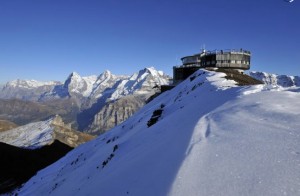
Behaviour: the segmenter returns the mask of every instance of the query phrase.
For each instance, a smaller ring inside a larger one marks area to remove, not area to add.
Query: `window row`
[[[249,61],[233,60],[219,60],[215,61],[211,61],[201,62],[201,65],[212,65],[216,64],[217,61],[217,64],[240,64],[249,65],[250,63]]]

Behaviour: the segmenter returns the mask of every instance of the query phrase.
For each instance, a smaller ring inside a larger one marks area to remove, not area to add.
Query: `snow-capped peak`
[[[76,82],[80,82],[82,79],[80,75],[76,72],[72,72],[68,77],[65,82],[65,84],[64,82],[65,86],[67,86],[71,83],[74,82],[72,83]]]
[[[299,87],[300,85],[300,76],[296,76],[280,75],[263,72],[252,71],[251,73],[250,71],[250,76],[254,78],[263,82],[268,85],[274,85],[282,87],[290,87],[294,86]]]
[[[148,70],[153,76],[158,75],[163,75],[163,72],[155,69],[154,67],[149,67],[144,69]]]
[[[141,70],[137,73],[135,73],[127,79],[122,80],[116,88],[115,92],[111,95],[111,100],[114,100],[126,95],[133,94],[141,94],[145,93],[154,92],[154,87],[168,84],[169,82],[169,77],[163,74],[159,71],[152,67],[148,68],[146,68]]]
[[[73,71],[69,76],[71,78],[81,78],[81,77],[77,72]]]
[[[140,70],[139,75],[143,76],[141,75],[145,74],[149,74],[154,77],[160,77],[164,75],[162,71],[159,71],[157,70],[153,67],[150,67],[146,68],[142,70]]]
[[[98,76],[97,79],[96,83],[99,83],[97,84],[104,82],[102,81],[106,81],[112,78],[118,77],[114,75],[110,72],[112,71],[106,70]]]
[[[100,79],[101,78],[106,78],[111,76],[112,75],[111,71],[107,70],[104,71],[104,72],[100,74],[98,78]]]
[[[91,93],[93,89],[93,85],[96,81],[97,80],[97,76],[91,75],[93,76],[82,77],[77,73],[76,72],[72,72],[67,79],[64,84],[64,88],[67,89],[69,94],[71,95],[75,93],[76,94],[78,94],[84,97],[88,97]]]

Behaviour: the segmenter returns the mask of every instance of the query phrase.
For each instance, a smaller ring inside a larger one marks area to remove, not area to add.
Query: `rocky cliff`
[[[108,103],[94,116],[93,121],[89,127],[87,131],[88,132],[94,134],[100,134],[112,128],[121,123],[127,119],[131,116],[145,104],[147,97],[143,96],[130,95]]]
[[[77,131],[73,129],[72,130],[72,125],[71,123],[65,124],[60,116],[56,115],[54,119],[53,118],[52,123],[51,125],[54,129],[52,134],[53,140],[57,140],[71,147],[77,147],[77,146],[93,139],[94,137],[88,134]]]

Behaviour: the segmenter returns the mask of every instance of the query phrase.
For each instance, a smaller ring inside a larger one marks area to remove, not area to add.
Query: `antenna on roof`
[[[202,51],[203,53],[206,52],[205,45],[204,43],[202,46]]]

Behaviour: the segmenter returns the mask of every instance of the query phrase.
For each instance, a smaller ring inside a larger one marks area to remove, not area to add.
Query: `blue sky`
[[[252,51],[251,70],[264,71],[280,74],[300,75],[300,1],[296,0],[292,3],[288,3],[282,0],[162,0],[39,0],[0,0],[0,83],[15,79],[57,80],[62,81],[74,70],[81,75],[97,75],[108,69],[115,74],[131,74],[145,67],[153,66],[158,69],[172,75],[172,66],[179,65],[181,57],[199,52],[204,43],[207,50],[237,48],[243,48]]]

